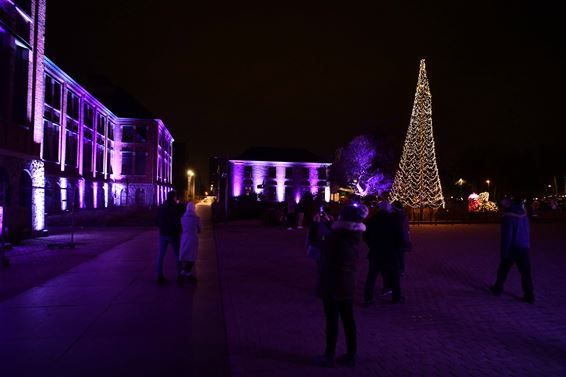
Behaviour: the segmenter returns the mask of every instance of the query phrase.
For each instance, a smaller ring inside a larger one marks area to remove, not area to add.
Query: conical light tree
[[[444,207],[444,200],[436,162],[432,123],[431,95],[426,72],[425,62],[423,58],[420,62],[420,68],[417,86],[411,118],[400,162],[389,197],[390,201],[399,200],[406,205],[413,208],[435,208]]]

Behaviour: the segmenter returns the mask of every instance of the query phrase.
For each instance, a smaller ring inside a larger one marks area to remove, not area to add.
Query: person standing
[[[369,210],[364,206],[347,206],[342,208],[338,220],[332,223],[330,235],[323,242],[321,251],[320,294],[322,299],[326,323],[326,346],[324,354],[314,359],[317,365],[325,367],[333,367],[336,363],[347,366],[354,366],[356,361],[357,343],[356,336],[356,328],[353,311],[353,301],[360,244],[365,226],[362,222]],[[341,319],[344,328],[347,350],[346,354],[336,359],[335,354],[338,331],[339,319]]]
[[[312,221],[309,226],[307,236],[307,256],[315,261],[317,269],[317,283],[316,292],[319,293],[320,273],[320,259],[322,244],[326,238],[331,234],[331,225],[333,221],[332,215],[328,213],[328,209],[321,206],[320,209],[320,213],[315,214]]]
[[[182,213],[178,204],[175,191],[171,191],[167,193],[166,201],[158,208],[157,224],[159,231],[159,250],[157,258],[157,283],[160,285],[165,285],[169,282],[165,277],[163,271],[163,261],[167,250],[168,244],[172,246],[177,268],[177,275],[179,276],[181,269],[181,264],[179,260],[180,235],[181,229],[181,223],[180,218]]]
[[[184,275],[189,278],[194,278],[192,270],[197,258],[199,241],[198,235],[201,231],[200,223],[200,219],[195,210],[196,208],[194,201],[186,204],[186,210],[184,214],[181,218],[181,223],[182,229],[180,245],[180,253],[179,258],[182,265],[182,269],[178,278],[179,285],[182,285]]]
[[[368,306],[373,303],[375,283],[378,275],[382,272],[384,284],[392,290],[392,303],[400,303],[405,300],[401,295],[400,279],[402,258],[402,254],[406,248],[405,244],[408,237],[408,229],[403,222],[403,217],[394,211],[390,203],[386,201],[379,202],[377,213],[367,221],[367,230],[364,234],[364,240],[369,248],[368,257],[368,272],[365,284],[364,293],[364,305]]]
[[[494,295],[498,296],[502,294],[504,284],[509,271],[515,263],[520,271],[522,289],[524,293],[523,301],[533,304],[535,300],[533,284],[531,275],[530,252],[530,223],[522,201],[516,198],[512,200],[506,199],[501,200],[502,213],[501,232],[500,265],[498,269],[496,283],[490,289]]]

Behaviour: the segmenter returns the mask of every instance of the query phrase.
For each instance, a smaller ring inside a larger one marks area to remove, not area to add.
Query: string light
[[[436,162],[435,149],[432,126],[431,94],[426,73],[425,61],[423,58],[420,62],[420,68],[417,86],[409,128],[406,137],[401,159],[390,194],[390,201],[399,200],[406,205],[413,208],[421,208],[426,207],[435,208],[444,207],[445,204]]]

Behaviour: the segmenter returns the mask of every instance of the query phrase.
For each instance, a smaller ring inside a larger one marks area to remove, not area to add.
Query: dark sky
[[[508,156],[507,151],[551,151],[563,155],[566,151],[566,126],[564,121],[566,48],[565,27],[557,1],[516,1],[506,7],[495,2],[425,2],[373,1],[370,6],[355,2],[309,2],[296,7],[286,2],[267,2],[264,6],[197,1],[101,0],[93,1],[49,0],[47,6],[47,56],[77,79],[93,73],[103,74],[128,91],[165,121],[177,141],[187,142],[191,158],[204,170],[208,156],[216,154],[236,155],[251,145],[305,147],[316,153],[330,153],[356,135],[365,132],[378,132],[388,138],[398,156],[408,127],[418,73],[419,58],[426,58],[433,103],[433,122],[440,168],[458,176],[465,167],[482,165],[490,173],[486,156]]]

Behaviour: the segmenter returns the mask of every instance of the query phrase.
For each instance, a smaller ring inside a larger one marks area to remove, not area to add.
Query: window
[[[103,173],[103,166],[104,152],[104,148],[103,146],[98,144],[96,148],[96,172],[101,173]]]
[[[53,109],[57,110],[61,110],[61,84],[56,80],[49,75],[46,75],[45,80],[45,97],[44,101],[46,105],[47,105]]]
[[[94,122],[94,110],[90,105],[85,103],[84,106],[84,115],[83,113],[84,121],[84,125],[89,128],[93,130]]]
[[[45,84],[44,113],[44,119],[50,122],[55,124],[60,125],[61,121],[60,115],[61,103],[61,84],[50,76],[46,74],[45,79]]]
[[[139,126],[135,127],[135,142],[138,143],[146,143],[147,139],[147,127],[145,126]]]
[[[98,116],[97,128],[96,126],[97,132],[97,143],[104,145],[105,130],[106,122],[106,117],[100,114]]]
[[[252,167],[250,166],[245,166],[244,169],[244,177],[247,178],[251,178],[252,174]]]
[[[114,151],[112,146],[109,146],[108,150],[107,148],[107,173],[109,174],[113,174],[112,162],[113,154],[114,156]]]
[[[9,34],[5,32],[0,32],[0,117],[7,117],[8,113],[8,105],[10,97],[10,88],[11,72],[10,61],[11,49],[10,45]]]
[[[125,175],[131,175],[133,172],[133,152],[122,152],[122,174]]]
[[[49,161],[55,162],[59,162],[59,138],[60,126],[47,120],[44,120],[44,129],[43,152],[43,159]]]
[[[318,168],[318,178],[322,180],[323,180],[327,179],[327,168],[325,167],[322,167]]]
[[[83,132],[83,175],[87,174],[92,172],[92,167],[93,145],[93,135],[92,130],[84,127]]]
[[[268,167],[268,178],[276,178],[276,167]]]
[[[67,129],[66,132],[65,158],[65,164],[73,167],[77,167],[78,140],[78,134],[70,129]]]
[[[293,178],[293,168],[291,167],[286,167],[285,170],[285,177],[288,179]]]
[[[73,91],[68,90],[67,93],[66,113],[68,117],[77,121],[79,120],[79,97],[72,92]]]
[[[135,130],[134,126],[123,126],[122,131],[122,142],[133,143],[135,139]]]
[[[308,179],[309,177],[309,168],[301,168],[301,174],[302,178]]]
[[[146,153],[144,152],[136,152],[135,155],[135,161],[134,174],[137,175],[145,175],[146,171]]]
[[[28,88],[29,49],[16,45],[16,55],[14,71],[14,86],[13,109],[13,117],[15,121],[21,124],[27,125],[28,121],[27,116]]]
[[[109,140],[114,141],[114,130],[115,124],[110,122],[108,126],[108,136],[107,136]]]

